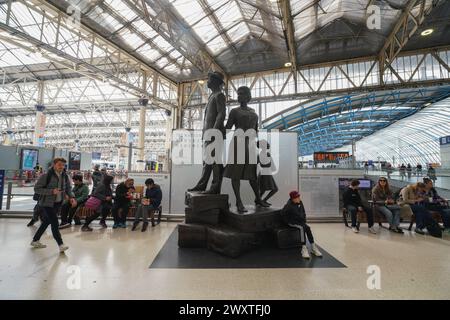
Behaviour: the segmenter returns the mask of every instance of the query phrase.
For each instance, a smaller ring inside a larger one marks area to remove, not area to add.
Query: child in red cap
[[[306,215],[304,207],[302,201],[301,201],[299,192],[295,190],[289,193],[290,198],[286,204],[283,208],[281,213],[283,221],[288,225],[295,228],[298,228],[300,232],[301,246],[301,254],[303,258],[308,259],[310,258],[309,252],[306,243],[306,237],[311,245],[311,251],[315,256],[320,257],[322,256],[321,252],[315,244],[311,229],[306,223]]]

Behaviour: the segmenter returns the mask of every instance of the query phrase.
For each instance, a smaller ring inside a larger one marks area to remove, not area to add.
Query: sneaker
[[[34,248],[46,248],[46,245],[43,244],[38,241],[33,241],[29,244]]]
[[[312,248],[311,253],[318,257],[322,257],[322,254],[318,248],[315,244],[314,242],[312,245]]]
[[[135,231],[139,223],[140,222],[134,222],[132,226],[132,227],[131,231]]]
[[[359,229],[358,231],[357,227],[352,227],[352,231],[355,233],[359,233]]]
[[[61,254],[62,253],[70,248],[66,245],[63,244],[59,246],[59,250]]]
[[[36,221],[37,220],[31,219],[29,223],[28,222],[27,227],[29,227],[33,226],[36,222]]]
[[[415,227],[415,231],[414,229],[415,233],[417,233],[423,235],[425,235],[425,233],[422,229],[416,228]]]
[[[370,233],[375,234],[377,233],[373,226],[368,229]]]
[[[144,222],[143,225],[142,230],[140,231],[145,232],[146,231],[148,226],[148,222]]]
[[[69,223],[64,223],[66,224],[61,224],[59,227],[59,229],[64,229],[69,227],[72,225]]]
[[[310,259],[309,251],[308,250],[306,246],[307,245],[303,245],[301,250],[301,254],[304,259]]]
[[[85,231],[83,232],[89,231],[93,231],[93,229],[88,226],[84,225],[81,229],[81,231]]]
[[[404,234],[404,231],[400,228],[398,226],[395,230],[395,232],[400,234]]]

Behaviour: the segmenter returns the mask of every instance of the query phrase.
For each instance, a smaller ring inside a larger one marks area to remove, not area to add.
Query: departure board
[[[314,152],[314,161],[319,162],[327,162],[336,163],[336,160],[349,157],[349,153],[347,152]]]

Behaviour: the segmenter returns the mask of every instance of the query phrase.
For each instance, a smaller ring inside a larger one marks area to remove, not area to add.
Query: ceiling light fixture
[[[199,85],[200,84],[204,84],[206,82],[203,80],[198,80]]]
[[[432,34],[434,30],[430,28],[431,29],[427,29],[421,32],[421,36],[427,36],[431,34],[431,32]]]
[[[292,63],[291,62],[287,62],[283,65],[286,67],[291,67],[292,65]]]

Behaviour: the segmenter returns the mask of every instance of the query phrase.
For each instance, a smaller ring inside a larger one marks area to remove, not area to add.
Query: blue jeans
[[[416,228],[421,229],[422,229],[428,225],[431,224],[432,218],[431,214],[423,205],[411,204],[410,203],[410,207],[415,216],[416,220]]]
[[[356,227],[357,211],[357,207],[356,207],[352,205],[347,205],[346,208],[350,213],[351,215],[351,223],[352,227]],[[364,212],[366,213],[368,225],[369,228],[373,226],[373,212],[369,208],[363,207]]]
[[[385,206],[377,206],[376,209],[385,216],[389,223],[390,227],[396,228],[399,226],[400,222],[400,211],[399,209],[395,210],[391,210],[389,209]]]

